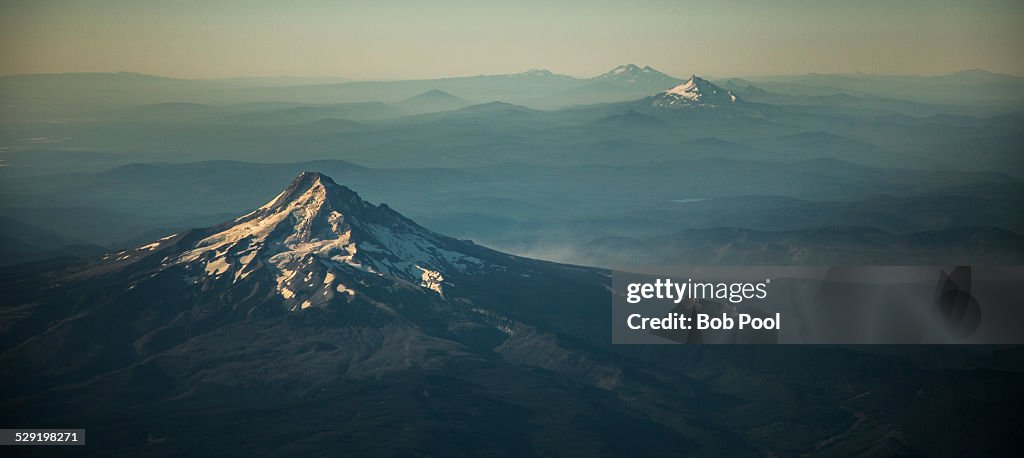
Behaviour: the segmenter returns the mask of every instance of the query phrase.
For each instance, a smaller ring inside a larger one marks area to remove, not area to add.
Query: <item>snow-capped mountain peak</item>
[[[621,65],[617,67],[606,73],[606,75],[620,75],[630,73],[634,73],[644,71],[634,64],[628,64],[626,65]],[[651,67],[644,67],[649,70]]]
[[[347,300],[359,293],[359,283],[365,283],[367,278],[381,277],[415,286],[444,297],[444,286],[450,274],[462,274],[482,267],[483,261],[464,252],[467,245],[473,244],[442,236],[420,226],[384,205],[375,206],[361,199],[355,192],[319,173],[303,172],[282,192],[269,202],[252,212],[222,225],[159,241],[141,248],[137,252],[159,252],[163,257],[161,269],[182,268],[189,272],[185,277],[186,281],[238,284],[255,279],[272,279],[274,289],[292,310],[324,305],[339,298]]]
[[[665,74],[649,66],[640,67],[634,64],[626,64],[618,66],[611,70],[594,78],[595,80],[624,85],[659,85],[663,87],[669,84],[676,84],[679,80]]]
[[[666,93],[676,95],[680,97],[692,100],[698,100],[703,96],[698,85],[698,79],[694,76],[684,83],[667,90]]]
[[[539,69],[535,68],[526,71],[519,74],[520,76],[533,77],[545,77],[556,76],[550,70],[544,69]]]
[[[677,108],[704,107],[716,107],[733,105],[740,100],[734,94],[702,78],[693,75],[685,82],[653,96],[652,106],[656,107]]]

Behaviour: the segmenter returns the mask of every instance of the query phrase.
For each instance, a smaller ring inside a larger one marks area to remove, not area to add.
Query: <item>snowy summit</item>
[[[627,64],[618,66],[611,70],[594,78],[595,80],[622,85],[648,85],[653,84],[663,86],[670,84],[674,84],[680,81],[649,66],[640,67],[634,64]]]
[[[733,93],[694,75],[685,82],[653,96],[652,106],[664,108],[722,107],[736,104],[739,100]]]
[[[288,310],[298,310],[351,300],[370,285],[384,281],[388,284],[403,285],[443,298],[452,276],[466,275],[484,270],[486,262],[476,256],[490,253],[468,242],[445,237],[420,226],[384,205],[373,205],[361,199],[355,192],[319,173],[303,172],[282,192],[269,202],[250,213],[218,226],[167,237],[136,249],[108,255],[103,261],[110,264],[148,264],[150,259],[160,259],[147,276],[175,272],[189,285],[202,285],[202,289],[262,291],[278,298]]]

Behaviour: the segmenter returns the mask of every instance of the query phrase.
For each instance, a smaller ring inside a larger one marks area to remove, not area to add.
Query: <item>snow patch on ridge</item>
[[[216,276],[226,272],[230,267],[225,258],[221,257],[208,262],[206,265],[205,270],[207,275]]]
[[[422,271],[420,286],[434,291],[443,297],[441,283],[444,279],[441,273],[419,266],[415,266]]]

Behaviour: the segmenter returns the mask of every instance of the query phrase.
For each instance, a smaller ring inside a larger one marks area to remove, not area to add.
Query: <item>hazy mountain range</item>
[[[1011,263],[1020,258],[1022,175],[1021,79],[974,70],[938,77],[839,75],[744,78],[675,78],[648,67],[625,65],[585,80],[536,69],[519,74],[410,81],[184,80],[129,74],[20,75],[0,78],[7,121],[0,124],[0,204],[6,218],[0,228],[0,251],[4,263],[123,248],[153,236],[215,222],[229,214],[250,210],[301,169],[321,170],[443,232],[522,254],[602,266],[622,264],[622,254],[595,249],[613,239],[640,246],[690,230],[756,231],[757,245],[699,236],[702,245],[688,250],[684,260],[695,264],[753,259],[769,263],[890,263],[985,259]],[[940,254],[933,246],[907,240],[946,240],[953,255]],[[821,240],[834,231],[863,231],[861,237]],[[904,247],[857,258],[877,245]],[[730,256],[712,255],[728,245]]]
[[[687,78],[667,75],[653,68],[627,64],[591,78],[581,78],[553,73],[547,70],[531,70],[517,74],[468,76],[421,80],[375,81],[353,81],[340,78],[291,78],[179,79],[132,73],[82,73],[14,75],[0,77],[0,100],[4,101],[3,119],[16,120],[55,118],[70,119],[89,118],[97,113],[120,108],[169,102],[196,104],[233,105],[238,109],[254,108],[251,103],[281,102],[305,104],[331,104],[377,101],[391,104],[433,90],[443,91],[476,104],[498,100],[543,109],[555,109],[578,105],[636,100],[683,83]],[[960,113],[969,114],[991,114],[1020,110],[1024,78],[975,70],[969,70],[940,76],[897,76],[850,74],[705,78],[750,100],[796,105],[829,104],[914,114]]]

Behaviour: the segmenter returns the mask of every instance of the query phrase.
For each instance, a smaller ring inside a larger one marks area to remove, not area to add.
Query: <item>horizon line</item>
[[[486,73],[425,77],[397,78],[357,78],[341,75],[294,75],[288,74],[209,77],[188,77],[172,76],[126,70],[45,72],[11,73],[0,74],[0,78],[35,76],[80,75],[112,75],[123,74],[184,81],[221,81],[243,79],[263,79],[282,78],[305,79],[328,79],[333,78],[347,80],[332,84],[338,84],[362,82],[383,82],[424,81],[448,79],[523,75],[532,72],[547,72],[554,76],[569,77],[579,80],[594,79],[622,66],[635,65],[640,68],[648,67],[667,76],[681,80],[687,79],[668,74],[648,65],[644,66],[636,64],[621,64],[605,72],[590,76],[582,76],[556,72],[549,69],[535,68],[513,73]],[[794,73],[745,74],[726,76],[691,74],[706,79],[734,79],[809,76],[856,76],[879,77],[939,77],[971,72],[983,72],[991,75],[1018,78],[1024,78],[1024,75],[996,72],[978,67],[973,67],[941,73],[868,73],[859,71],[842,73],[830,73],[816,72]]]

